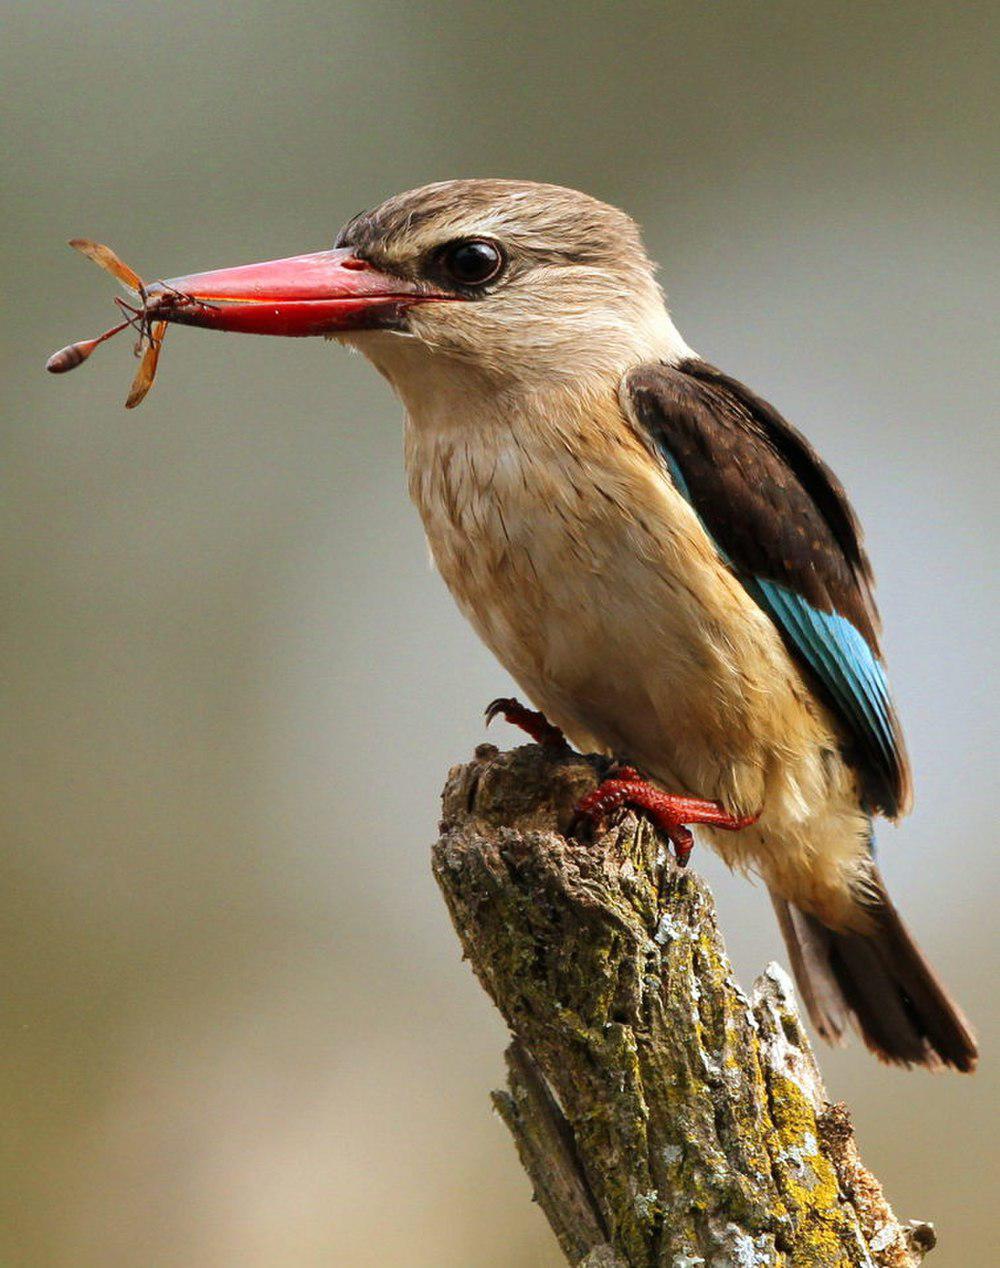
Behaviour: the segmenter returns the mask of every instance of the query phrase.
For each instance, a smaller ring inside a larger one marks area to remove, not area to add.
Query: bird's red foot
[[[598,823],[612,810],[624,805],[630,805],[647,813],[654,823],[670,839],[679,867],[686,867],[694,842],[687,824],[704,824],[728,830],[739,830],[750,826],[758,820],[759,814],[743,816],[730,814],[719,802],[663,792],[641,776],[633,767],[616,767],[597,788],[582,799],[577,808],[577,816]]]
[[[502,716],[509,723],[525,731],[534,742],[548,748],[566,749],[568,745],[562,730],[551,724],[542,712],[530,709],[523,705],[515,698],[498,698],[491,702],[485,712],[487,726],[498,716]]]

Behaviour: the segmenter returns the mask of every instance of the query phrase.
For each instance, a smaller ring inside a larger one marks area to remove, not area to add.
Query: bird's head
[[[550,385],[584,386],[588,379],[615,380],[631,364],[654,357],[679,357],[688,352],[670,320],[636,225],[625,213],[578,192],[544,184],[495,180],[458,180],[433,184],[394,197],[347,222],[332,251],[173,279],[150,288],[159,318],[220,329],[291,335],[326,334],[358,348],[387,376],[405,399],[428,389],[445,374],[454,386],[476,378],[498,391],[539,391]]]
[[[347,336],[391,378],[414,375],[444,359],[452,373],[461,366],[500,386],[533,389],[548,383],[579,382],[588,375],[619,375],[627,365],[663,352],[673,330],[636,224],[625,213],[576,191],[554,186],[515,181],[467,180],[439,183],[393,197],[373,211],[354,218],[337,240],[383,271],[447,299],[410,306],[392,332],[408,338]]]

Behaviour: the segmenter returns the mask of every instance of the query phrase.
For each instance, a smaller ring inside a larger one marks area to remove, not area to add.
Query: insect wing
[[[166,322],[157,322],[152,327],[150,333],[150,341],[131,386],[125,405],[126,410],[135,408],[145,397],[152,385],[156,374],[160,351],[167,327]]]
[[[143,292],[143,283],[138,274],[128,266],[107,246],[84,238],[73,238],[69,244],[113,275],[128,288],[138,293]]]

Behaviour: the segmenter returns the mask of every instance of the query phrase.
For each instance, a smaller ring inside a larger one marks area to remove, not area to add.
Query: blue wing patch
[[[839,614],[820,611],[787,587],[769,580],[754,578],[744,581],[747,590],[776,622],[826,688],[844,719],[859,738],[867,742],[887,770],[893,770],[897,763],[893,711],[888,683],[884,670],[866,641],[854,626]]]

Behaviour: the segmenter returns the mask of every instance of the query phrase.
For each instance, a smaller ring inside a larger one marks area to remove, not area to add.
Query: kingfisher
[[[470,179],[439,182],[395,196],[346,223],[332,250],[171,279],[145,288],[144,303],[156,321],[262,334],[328,336],[362,353],[388,381],[404,405],[406,476],[438,570],[475,630],[535,707],[504,699],[491,706],[542,741],[605,754],[617,764],[579,809],[594,819],[625,803],[649,814],[685,862],[695,824],[731,867],[759,875],[769,889],[802,997],[819,1035],[836,1044],[852,1025],[880,1059],[902,1065],[972,1071],[978,1056],[972,1029],[918,948],[888,895],[873,856],[874,820],[900,818],[912,804],[911,772],[885,669],[872,575],[859,524],[840,482],[806,438],[763,398],[692,351],[674,325],[636,224],[626,213],[577,191],[526,181]]]

